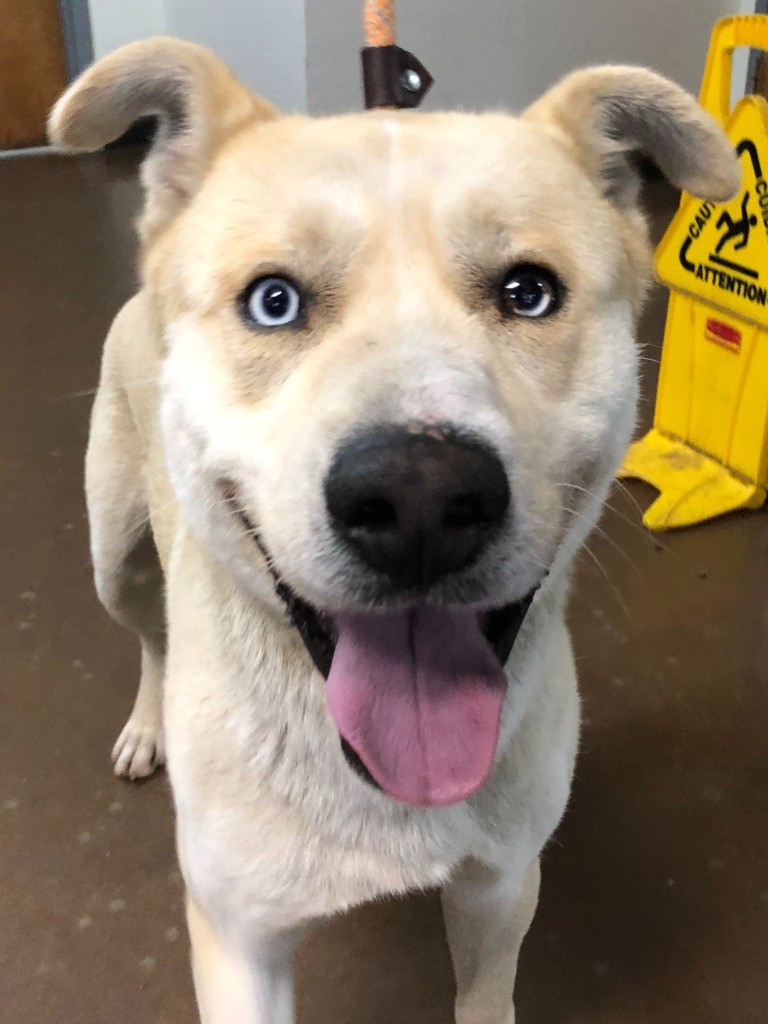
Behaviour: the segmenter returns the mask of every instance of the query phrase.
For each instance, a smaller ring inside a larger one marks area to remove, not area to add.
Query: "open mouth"
[[[461,605],[418,604],[410,607],[327,614],[304,601],[270,567],[276,591],[313,662],[326,681],[326,698],[348,762],[363,778],[403,803],[424,807],[447,806],[467,799],[482,786],[493,768],[507,686],[504,668],[536,591],[521,600],[487,612]],[[254,526],[237,504],[229,503],[271,567],[271,562]]]
[[[338,628],[333,617],[316,609],[297,595],[283,580],[275,579],[275,591],[286,606],[288,616],[299,633],[314,664],[326,680],[329,676],[338,638]],[[535,592],[534,589],[520,601],[509,604],[501,608],[476,613],[481,632],[501,665],[506,664]],[[380,617],[380,613],[371,612],[372,616]]]
[[[340,733],[343,752],[349,764],[362,778],[402,802],[418,806],[447,806],[469,798],[486,781],[494,762],[507,683],[503,670],[532,600],[533,592],[518,602],[482,614],[470,608],[430,605],[400,610],[349,614],[333,617],[317,611],[282,582],[275,586],[315,665],[326,680],[329,707]]]

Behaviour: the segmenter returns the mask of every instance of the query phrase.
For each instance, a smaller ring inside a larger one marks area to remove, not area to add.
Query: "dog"
[[[96,151],[147,114],[159,125],[142,169],[141,289],[117,316],[106,342],[86,461],[86,489],[96,587],[105,609],[141,641],[141,678],[135,707],[113,753],[118,776],[143,777],[166,760],[175,804],[197,999],[203,1024],[289,1024],[293,1016],[291,960],[303,930],[313,921],[383,895],[442,886],[446,928],[457,979],[457,1024],[512,1024],[517,955],[538,901],[539,856],[566,807],[578,742],[579,702],[565,613],[571,566],[600,509],[633,430],[637,387],[636,325],[652,268],[635,156],[643,153],[674,184],[712,203],[732,198],[741,183],[735,154],[720,128],[683,89],[641,67],[604,66],[571,73],[520,116],[380,111],[323,119],[282,115],[239,83],[213,55],[191,43],[162,38],[128,45],[95,64],[61,97],[50,118],[50,138],[64,152]]]

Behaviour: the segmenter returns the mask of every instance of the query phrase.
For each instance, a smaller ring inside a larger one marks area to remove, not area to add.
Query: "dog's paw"
[[[115,776],[136,780],[150,776],[158,768],[165,764],[165,745],[162,724],[136,715],[132,715],[119,736],[111,754]]]

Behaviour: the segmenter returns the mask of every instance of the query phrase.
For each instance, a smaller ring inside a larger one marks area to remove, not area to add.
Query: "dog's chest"
[[[218,591],[199,550],[176,550],[168,578],[169,650],[165,708],[169,770],[178,813],[180,857],[188,882],[203,903],[222,908],[250,907],[249,914],[283,927],[389,894],[441,885],[460,861],[470,855],[492,862],[509,853],[509,844],[527,846],[547,837],[562,812],[571,771],[577,715],[571,696],[562,702],[539,681],[541,697],[534,707],[496,778],[477,801],[429,811],[406,807],[377,792],[355,775],[342,754],[338,732],[327,709],[322,679],[309,666],[300,638],[271,613]],[[548,658],[535,675],[560,677],[568,693],[575,692],[567,642],[553,644],[562,657]],[[565,752],[553,761],[551,749]],[[574,706],[563,719],[562,706]]]
[[[326,708],[322,680],[308,667],[300,640],[268,614],[248,616],[241,609],[227,621],[214,613],[215,603],[193,561],[181,568],[175,558],[169,580],[169,652],[165,710],[169,769],[178,815],[180,855],[189,882],[200,898],[222,903],[245,901],[258,913],[304,919],[333,912],[380,895],[440,884],[477,838],[478,827],[467,808],[452,808],[439,813],[421,812],[395,804],[357,777],[343,756],[338,734]]]

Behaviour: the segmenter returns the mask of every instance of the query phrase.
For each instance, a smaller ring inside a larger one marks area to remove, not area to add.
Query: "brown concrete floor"
[[[0,161],[0,410],[0,541],[3,563],[0,598],[0,1015],[1,1024],[193,1024],[194,1016],[166,780],[133,787],[112,778],[107,755],[132,702],[137,672],[135,645],[99,609],[90,582],[81,482],[88,413],[103,338],[113,313],[134,288],[132,220],[139,202],[131,152],[75,161],[43,157]],[[768,1020],[768,528],[765,513],[747,513],[669,537],[659,545],[640,529],[635,499],[645,504],[650,495],[634,485],[630,496],[618,490],[582,565],[572,616],[587,718],[571,809],[545,856],[542,903],[522,956],[518,995],[520,1024],[759,1024]],[[436,897],[426,896],[370,907],[320,928],[300,953],[297,977],[299,1024],[450,1024],[453,985]],[[657,355],[665,299],[656,292],[642,331],[650,361]],[[672,209],[669,195],[656,188],[655,209],[662,220]],[[655,364],[649,361],[647,391],[652,395]]]

